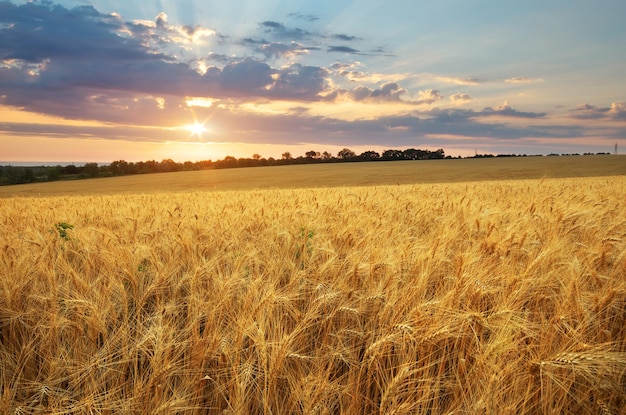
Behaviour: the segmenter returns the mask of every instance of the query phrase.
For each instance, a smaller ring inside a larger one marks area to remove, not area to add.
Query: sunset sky
[[[177,161],[248,157],[255,153],[278,158],[286,150],[297,156],[310,150],[335,153],[346,146],[354,151],[416,148],[434,150],[442,148],[451,156],[479,153],[547,154],[552,153],[612,152],[616,143],[626,153],[626,0],[527,0],[518,2],[495,0],[319,0],[315,1],[283,0],[104,0],[0,1],[0,161],[85,162],[133,161],[170,158]]]

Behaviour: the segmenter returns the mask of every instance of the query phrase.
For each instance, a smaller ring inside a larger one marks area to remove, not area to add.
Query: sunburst
[[[193,136],[202,137],[203,134],[209,130],[205,127],[204,123],[194,122],[196,123],[185,126],[186,130],[190,131],[191,135]]]

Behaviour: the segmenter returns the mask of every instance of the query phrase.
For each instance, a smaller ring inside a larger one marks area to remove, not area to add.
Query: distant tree
[[[254,160],[258,160],[257,161],[261,159],[261,155],[257,153],[256,153],[252,155],[252,159]]]
[[[360,159],[366,161],[378,160],[380,158],[380,154],[378,152],[372,151],[366,151],[362,153],[359,156]]]
[[[4,176],[10,184],[17,184],[32,183],[35,179],[33,169],[19,166],[6,166],[3,170],[3,174]]]
[[[195,163],[196,165],[199,169],[210,169],[214,167],[214,164],[212,160],[203,160]]]
[[[403,151],[404,158],[408,160],[422,160],[432,158],[431,156],[436,153],[433,153],[427,150],[423,150],[415,149],[411,148]]]
[[[310,159],[315,159],[320,157],[320,153],[315,151],[309,151],[305,153],[305,156]]]
[[[83,167],[83,173],[89,177],[93,178],[99,176],[100,171],[97,163],[86,163]]]
[[[290,152],[285,152],[283,153],[282,154],[282,159],[285,160],[292,160],[293,158]]]
[[[171,159],[163,159],[159,164],[159,168],[158,166],[159,171],[164,172],[174,172],[182,170],[182,166],[175,162]]]
[[[381,158],[384,160],[400,160],[404,159],[404,155],[402,151],[401,150],[393,149],[389,149],[384,151]]]
[[[55,181],[60,179],[62,172],[62,167],[59,165],[55,166],[46,168],[46,180],[49,181]]]
[[[431,153],[431,157],[429,158],[438,159],[443,159],[445,158],[445,154],[444,150],[440,148],[440,149],[437,150]]]
[[[68,175],[76,175],[81,173],[81,169],[78,167],[72,164],[64,166],[63,169],[63,174]]]
[[[220,168],[232,168],[237,167],[238,162],[236,158],[232,156],[226,156],[223,160],[216,162],[217,167]]]
[[[155,173],[159,171],[159,163],[155,160],[149,160],[144,162],[143,163],[143,164],[138,170],[139,173]]]
[[[128,174],[129,170],[128,162],[124,160],[118,160],[112,162],[109,167],[110,170],[112,175],[117,176]]]
[[[345,149],[340,150],[337,155],[339,159],[348,160],[352,159],[356,157],[356,153],[353,151],[347,148],[343,148]]]
[[[331,160],[333,156],[332,155],[330,152],[326,151],[325,151],[321,154],[321,158],[324,160]]]

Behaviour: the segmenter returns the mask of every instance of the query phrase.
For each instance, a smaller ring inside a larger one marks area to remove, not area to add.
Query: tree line
[[[0,185],[54,181],[155,173],[231,168],[290,165],[299,164],[380,161],[429,160],[453,158],[445,155],[443,148],[433,151],[410,148],[405,150],[390,149],[380,153],[373,151],[368,151],[358,154],[348,148],[344,148],[335,155],[328,152],[308,151],[304,155],[295,157],[289,152],[284,152],[279,159],[271,157],[265,158],[258,154],[254,154],[249,158],[236,158],[228,155],[224,159],[213,161],[212,160],[176,162],[171,159],[165,159],[159,162],[153,160],[134,162],[128,162],[124,160],[117,160],[107,165],[99,165],[95,163],[87,163],[81,166],[77,166],[72,164],[64,166],[0,166]],[[477,154],[470,158],[505,157],[521,157],[527,155],[505,154]]]
[[[386,150],[381,154],[374,151],[368,151],[358,154],[348,148],[344,148],[335,156],[328,152],[308,151],[302,156],[295,157],[289,152],[283,153],[279,159],[271,157],[265,158],[258,154],[254,154],[249,158],[236,158],[228,155],[224,159],[213,161],[211,160],[176,162],[171,159],[165,159],[160,162],[153,160],[134,162],[128,162],[124,160],[117,160],[107,165],[99,165],[95,163],[87,163],[81,166],[72,164],[64,166],[0,166],[0,184],[23,184],[28,183],[91,178],[143,174],[214,169],[304,164],[368,161],[418,160],[437,159],[445,158],[444,149],[439,149],[435,151],[411,149],[403,150]]]

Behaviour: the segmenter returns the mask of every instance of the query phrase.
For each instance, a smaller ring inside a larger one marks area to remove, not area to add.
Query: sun
[[[203,133],[205,133],[207,130],[203,123],[198,123],[197,121],[196,123],[185,126],[186,130],[190,131],[191,135],[194,135],[198,137],[202,137]]]

